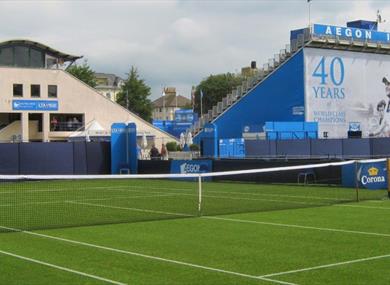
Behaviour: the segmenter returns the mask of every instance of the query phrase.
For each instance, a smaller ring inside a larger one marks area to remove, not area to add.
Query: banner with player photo
[[[362,131],[362,137],[390,137],[390,55],[384,55],[345,51],[309,48],[305,48],[304,53],[305,77],[305,120],[319,122],[319,138],[346,138],[349,131]]]

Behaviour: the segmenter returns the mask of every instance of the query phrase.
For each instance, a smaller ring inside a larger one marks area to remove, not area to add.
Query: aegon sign
[[[12,103],[12,109],[14,110],[35,111],[58,111],[58,101],[46,100],[13,100]]]
[[[317,36],[338,37],[355,39],[360,40],[365,40],[375,42],[390,43],[390,33],[384,32],[373,31],[364,29],[353,28],[333,26],[328,25],[314,24],[312,34]]]

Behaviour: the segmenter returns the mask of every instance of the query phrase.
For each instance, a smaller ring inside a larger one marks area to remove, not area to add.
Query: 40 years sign
[[[329,138],[346,138],[351,123],[360,124],[363,137],[390,137],[390,131],[390,56],[385,55],[307,48],[304,51],[305,79],[305,99],[306,121],[319,122],[319,137],[326,133]]]

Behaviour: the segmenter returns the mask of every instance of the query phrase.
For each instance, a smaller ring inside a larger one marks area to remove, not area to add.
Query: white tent
[[[192,134],[193,133],[189,132],[188,131],[187,138],[186,142],[188,146],[191,146],[193,143],[193,139]]]
[[[144,131],[142,138],[142,146],[145,150],[146,149],[148,145],[146,133]]]
[[[180,147],[183,148],[185,145],[185,137],[184,133],[181,133],[180,136],[180,141],[179,139],[180,143]]]
[[[96,120],[93,120],[87,124],[83,130],[75,131],[77,132],[72,133],[69,137],[70,140],[79,140],[81,139],[89,141],[91,137],[110,137],[110,131],[108,131],[101,126]]]

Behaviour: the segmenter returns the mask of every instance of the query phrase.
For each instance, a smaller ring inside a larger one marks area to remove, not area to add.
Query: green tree
[[[97,83],[96,84],[96,79],[93,71],[88,64],[87,60],[85,60],[82,65],[72,65],[66,69],[66,71],[74,76],[88,85],[92,87],[95,87]]]
[[[243,79],[242,77],[231,73],[224,74],[212,75],[202,81],[196,88],[195,95],[195,105],[194,109],[199,115],[201,110],[200,103],[200,89],[203,93],[202,104],[203,114],[204,114],[225,97],[230,92],[237,86],[241,84]]]
[[[151,93],[150,87],[145,84],[144,80],[139,78],[138,70],[132,65],[130,72],[128,73],[128,77],[125,81],[123,86],[117,97],[117,103],[138,115],[142,118],[148,121],[151,121],[152,113],[152,104],[150,99],[148,99]]]

